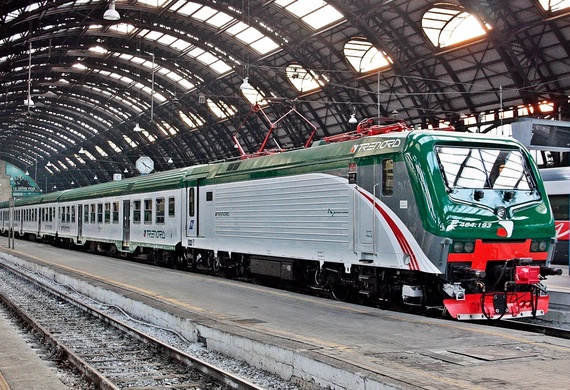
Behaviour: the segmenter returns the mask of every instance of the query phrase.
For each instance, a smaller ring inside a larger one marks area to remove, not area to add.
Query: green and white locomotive
[[[538,169],[526,150],[513,139],[454,132],[414,130],[367,136],[314,142],[311,147],[250,158],[173,170],[17,201],[14,210],[0,203],[0,225],[4,233],[12,226],[16,233],[97,250],[147,258],[159,263],[177,265],[304,286],[328,292],[336,299],[353,299],[376,304],[386,302],[400,309],[440,309],[457,319],[493,319],[542,315],[548,311],[548,296],[541,280],[560,271],[549,267],[555,244],[554,221]]]

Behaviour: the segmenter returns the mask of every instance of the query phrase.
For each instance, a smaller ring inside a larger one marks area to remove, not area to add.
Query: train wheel
[[[330,291],[332,298],[338,301],[347,301],[349,298],[351,294],[351,287],[345,284],[340,283],[336,282],[332,282],[331,285]]]
[[[402,292],[401,288],[396,287],[391,289],[389,301],[390,309],[394,311],[406,313],[411,313],[417,310],[417,307],[410,305],[404,303],[402,296]]]

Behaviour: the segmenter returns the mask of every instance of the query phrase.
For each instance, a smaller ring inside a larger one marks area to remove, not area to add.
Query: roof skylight
[[[286,72],[288,79],[299,92],[306,92],[318,89],[324,86],[326,79],[325,81],[324,77],[319,77],[316,73],[312,71],[308,71],[299,64],[292,64],[287,67]]]
[[[559,11],[563,9],[570,8],[570,0],[539,0],[540,3],[544,10],[554,12]]]
[[[383,53],[379,51],[368,41],[362,38],[356,38],[358,39],[353,39],[346,43],[344,47],[344,55],[352,66],[357,72],[366,72],[386,67],[390,65],[392,61]]]
[[[195,114],[189,113],[187,114],[182,111],[179,111],[179,115],[183,122],[191,129],[195,129],[200,126],[201,126],[206,123],[205,122],[202,118]]]
[[[344,15],[339,12],[325,1],[305,0],[276,0],[274,4],[285,9],[290,13],[299,18],[310,27],[314,30],[318,30],[322,28],[330,25],[343,19]]]
[[[425,13],[422,19],[422,26],[425,33],[432,43],[437,47],[442,48],[478,37],[485,35],[486,31],[478,19],[464,10],[463,8],[451,5],[438,5],[433,7]],[[484,26],[488,29],[492,28],[488,25]]]
[[[229,117],[237,114],[237,109],[233,106],[229,105],[222,101],[218,101],[217,103],[210,99],[207,99],[207,103],[209,108],[217,117],[221,119],[225,119]]]

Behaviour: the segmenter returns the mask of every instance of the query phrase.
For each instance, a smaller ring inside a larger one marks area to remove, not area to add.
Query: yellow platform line
[[[0,390],[9,390],[11,389],[7,382],[2,374],[1,370],[0,373]]]

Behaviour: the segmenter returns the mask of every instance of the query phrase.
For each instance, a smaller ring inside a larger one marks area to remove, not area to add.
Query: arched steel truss
[[[239,156],[231,136],[251,108],[238,89],[244,76],[272,102],[264,109],[268,116],[278,118],[293,106],[317,127],[317,139],[353,129],[347,122],[352,112],[359,118],[397,115],[413,125],[437,125],[444,120],[462,129],[463,116],[495,112],[494,126],[499,123],[499,114],[504,108],[525,105],[539,115],[538,104],[546,100],[554,106],[550,114],[562,119],[569,117],[570,51],[567,38],[570,34],[570,11],[546,12],[536,0],[451,0],[446,3],[458,5],[491,27],[485,36],[442,49],[434,46],[425,36],[421,23],[423,14],[437,2],[424,0],[327,0],[345,18],[316,31],[272,0],[193,1],[196,7],[205,6],[231,18],[229,23],[250,25],[279,45],[279,49],[263,54],[226,32],[228,26],[218,27],[172,11],[185,2],[178,0],[156,1],[118,0],[116,6],[122,18],[117,23],[102,19],[109,2],[90,0],[5,0],[0,2],[0,158],[34,174],[37,182],[62,189],[95,182],[111,180],[113,173],[135,174],[134,161],[143,154],[153,157],[157,171]],[[365,74],[354,72],[343,54],[343,46],[353,37],[365,38],[392,60],[390,67]],[[311,127],[294,116],[283,120],[273,137],[279,147],[301,147]],[[292,62],[327,78],[324,88],[303,94],[295,90],[284,72]],[[260,120],[246,122],[239,139],[246,151],[255,151],[264,138],[266,129]],[[181,39],[192,44],[183,50],[141,37],[142,30]],[[230,68],[221,74],[191,53],[211,53]],[[235,108],[238,114],[219,119],[208,107],[207,99],[222,109]],[[113,27],[122,22],[132,27],[128,33]],[[183,89],[176,78],[181,77],[193,87]],[[34,107],[25,106],[29,89]],[[132,132],[137,122],[146,132]],[[88,151],[93,158],[78,153],[80,149]],[[181,113],[195,123],[184,122]],[[58,168],[46,169],[48,161]]]

